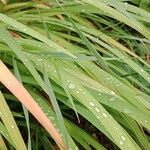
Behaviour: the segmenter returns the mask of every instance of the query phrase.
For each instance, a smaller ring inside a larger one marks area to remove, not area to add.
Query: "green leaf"
[[[19,149],[26,150],[26,147],[21,135],[19,130],[14,119],[12,114],[3,96],[1,92],[0,93],[0,116],[3,122],[6,127],[11,138],[14,144],[16,149]]]

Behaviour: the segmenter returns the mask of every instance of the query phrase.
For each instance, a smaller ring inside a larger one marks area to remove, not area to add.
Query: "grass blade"
[[[8,106],[1,92],[0,93],[0,116],[6,127],[10,135],[12,140],[15,145],[15,148],[18,149],[26,150],[26,147],[21,135],[17,126],[14,119]],[[0,76],[1,78],[1,74]]]

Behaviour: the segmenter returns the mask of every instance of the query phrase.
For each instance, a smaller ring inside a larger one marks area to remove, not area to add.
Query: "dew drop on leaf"
[[[111,95],[115,95],[115,92],[113,91],[111,91]]]
[[[69,90],[70,89],[75,89],[75,85],[71,83],[68,85]]]
[[[97,108],[94,109],[98,112],[99,112],[101,111]]]
[[[119,144],[122,145],[123,143],[123,141],[120,141]]]
[[[92,102],[89,103],[91,104],[89,105],[94,106],[94,103]]]
[[[121,138],[124,142],[125,141],[125,137],[123,136],[121,136]]]
[[[105,113],[101,114],[106,118],[107,118],[107,114]]]

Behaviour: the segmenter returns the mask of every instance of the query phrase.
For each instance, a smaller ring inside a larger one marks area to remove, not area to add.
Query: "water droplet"
[[[119,144],[122,145],[123,143],[123,141],[120,141]]]
[[[132,112],[133,111],[127,108],[125,108],[124,107],[123,112],[127,114],[131,114]]]
[[[92,102],[89,103],[91,104],[89,105],[94,106],[94,103]]]
[[[38,35],[36,33],[35,37],[38,38]]]
[[[71,82],[68,86],[69,89],[75,89],[75,85],[72,83]],[[68,82],[69,84],[69,81]]]
[[[111,91],[111,95],[115,95],[115,92],[113,91]]]
[[[10,87],[11,85],[11,83],[8,79],[7,84],[7,86]]]
[[[14,128],[13,124],[12,126],[11,124],[11,128]]]
[[[82,9],[82,13],[83,12],[86,10]]]
[[[106,118],[107,118],[107,114],[105,113],[101,114]]]
[[[118,130],[117,126],[116,128],[115,126],[115,130]]]
[[[111,78],[109,77],[105,78],[108,80],[111,80]]]
[[[99,116],[95,116],[99,119],[101,118]]]
[[[25,32],[26,30],[24,27],[23,31]]]
[[[44,59],[39,58],[37,61],[40,62]]]
[[[101,111],[97,108],[94,109],[98,112],[99,112]]]
[[[121,138],[124,142],[125,141],[125,137],[123,136],[121,136]]]
[[[57,52],[61,52],[61,50],[60,49],[56,49]]]
[[[149,121],[146,120],[143,122],[147,123]]]

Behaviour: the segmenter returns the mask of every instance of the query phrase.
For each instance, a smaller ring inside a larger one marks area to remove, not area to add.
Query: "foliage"
[[[0,80],[3,84],[0,85],[0,115],[1,119],[0,124],[0,149],[22,149],[31,149],[35,150],[40,149],[56,149],[57,146],[61,149],[92,149],[103,150],[107,149],[106,144],[102,143],[98,137],[97,132],[105,135],[109,141],[111,149],[132,150],[150,150],[149,138],[150,124],[150,76],[149,72],[150,64],[150,32],[149,28],[150,24],[149,1],[145,0],[72,0],[59,1],[57,0],[33,1],[19,1],[9,0],[6,4],[0,3]],[[84,129],[86,125],[90,126],[88,130]],[[40,126],[33,116],[37,119],[42,126]],[[16,79],[20,80],[20,84]],[[23,103],[23,107],[19,104]],[[92,134],[96,134],[95,138]]]

